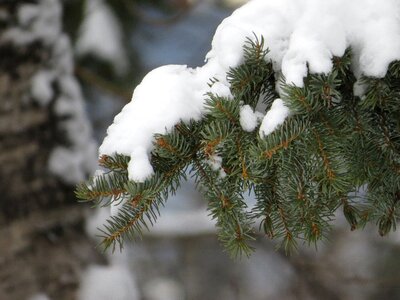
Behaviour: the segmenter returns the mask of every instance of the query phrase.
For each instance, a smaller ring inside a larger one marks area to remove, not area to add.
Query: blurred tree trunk
[[[51,111],[51,102],[45,106],[40,106],[30,99],[31,84],[32,78],[45,64],[50,58],[51,50],[38,40],[33,41],[24,45],[18,45],[9,40],[2,40],[0,44],[0,175],[1,212],[0,224],[30,213],[31,211],[39,209],[48,209],[73,199],[71,190],[51,175],[48,170],[48,163],[49,155],[57,139],[55,130],[57,119]],[[15,22],[17,7],[14,3],[0,5],[0,12],[8,17],[2,25],[0,36]]]
[[[57,16],[61,17],[61,6],[58,0],[44,0],[38,1],[25,0],[21,1],[0,1],[0,8],[0,299],[27,299],[35,293],[46,293],[53,299],[73,299],[79,282],[79,275],[83,267],[88,263],[99,259],[83,231],[83,206],[77,207],[72,184],[66,184],[49,172],[49,159],[54,148],[62,143],[66,144],[60,125],[69,117],[55,113],[56,100],[62,92],[61,80],[51,80],[41,87],[39,82],[37,91],[33,91],[33,78],[43,70],[55,78],[52,67],[60,45],[51,41],[51,34],[65,44],[68,38],[45,22],[53,20],[55,26],[61,26],[60,21],[54,20]],[[41,92],[46,99],[33,99]],[[69,79],[72,73],[63,77]],[[41,22],[45,25],[38,29]],[[44,30],[42,36],[39,30]],[[51,9],[55,12],[52,16]]]

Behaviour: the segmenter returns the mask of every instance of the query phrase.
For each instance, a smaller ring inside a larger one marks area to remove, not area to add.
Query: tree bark
[[[48,163],[50,153],[57,143],[59,135],[57,128],[58,117],[52,112],[52,107],[57,96],[56,86],[54,86],[53,98],[46,106],[41,106],[32,100],[31,89],[32,78],[39,71],[44,68],[52,54],[51,46],[45,44],[39,38],[23,45],[16,44],[12,40],[3,38],[0,42],[0,179],[0,193],[2,200],[0,216],[0,225],[26,215],[36,210],[51,209],[61,205],[71,204],[75,202],[71,188],[57,179],[49,172]],[[0,12],[3,16],[0,29],[0,37],[6,34],[7,30],[18,24],[17,15],[19,6],[32,1],[11,1],[0,5]]]
[[[84,208],[75,200],[72,182],[66,183],[52,173],[49,167],[49,160],[55,147],[63,146],[67,148],[73,144],[73,140],[69,139],[62,124],[69,121],[74,121],[74,115],[56,113],[56,105],[63,93],[62,80],[73,80],[71,71],[58,71],[53,68],[62,61],[57,61],[58,42],[62,39],[67,40],[66,36],[60,31],[56,43],[32,29],[32,24],[42,18],[40,14],[30,18],[28,13],[44,11],[47,5],[53,5],[54,10],[61,9],[59,0],[21,1],[0,1],[0,199],[0,299],[27,299],[36,293],[45,293],[52,299],[74,299],[79,283],[79,276],[84,266],[91,262],[104,260],[96,252],[93,245],[84,233]],[[43,70],[55,74],[49,83],[51,97],[45,101],[37,101],[33,91],[33,77]]]

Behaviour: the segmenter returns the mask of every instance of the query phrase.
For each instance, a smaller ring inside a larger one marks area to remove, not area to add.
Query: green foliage
[[[101,158],[100,164],[109,171],[77,187],[77,195],[80,199],[94,201],[101,206],[123,200],[123,207],[116,216],[111,217],[102,230],[104,247],[120,245],[126,237],[140,237],[143,229],[154,223],[168,196],[176,191],[189,168],[204,193],[210,215],[216,220],[219,239],[233,256],[249,255],[253,249],[250,242],[256,238],[256,222],[266,237],[280,240],[283,248],[288,251],[296,247],[299,241],[315,243],[328,235],[336,210],[341,209],[352,230],[362,227],[368,222],[376,222],[380,235],[385,235],[395,228],[400,202],[400,62],[393,62],[384,78],[361,78],[358,83],[366,90],[361,98],[352,91],[356,80],[350,69],[351,55],[350,48],[343,57],[333,57],[333,71],[329,74],[309,74],[305,79],[305,86],[301,88],[281,83],[281,97],[291,111],[291,115],[274,132],[263,138],[259,137],[258,130],[247,132],[242,129],[239,115],[241,105],[248,104],[254,108],[268,110],[277,96],[275,89],[276,81],[271,63],[266,58],[268,50],[264,49],[263,38],[253,41],[249,39],[244,48],[244,63],[226,74],[231,86],[233,100],[211,94],[207,95],[206,113],[202,121],[177,124],[169,134],[155,136],[151,162],[156,174],[143,183],[129,182],[126,170],[129,158],[119,155]],[[257,200],[255,207],[249,210],[243,196],[253,190]],[[216,160],[220,160],[221,168],[213,166]]]

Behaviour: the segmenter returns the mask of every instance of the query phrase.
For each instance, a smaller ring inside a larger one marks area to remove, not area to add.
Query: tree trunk
[[[84,207],[77,204],[73,192],[73,183],[82,179],[91,171],[95,157],[95,147],[90,135],[90,130],[85,118],[79,86],[73,76],[72,54],[67,36],[61,32],[61,3],[57,0],[44,0],[38,1],[0,1],[0,198],[0,299],[26,299],[38,292],[46,293],[53,299],[74,299],[74,294],[78,286],[79,273],[87,263],[99,260],[92,245],[85,235],[83,229]],[[74,166],[64,157],[68,156],[77,160]]]

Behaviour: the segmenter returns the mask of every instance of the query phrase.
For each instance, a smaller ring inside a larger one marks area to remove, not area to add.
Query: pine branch
[[[252,251],[251,242],[254,238],[254,224],[261,219],[260,228],[267,237],[280,240],[282,247],[289,252],[297,247],[299,241],[312,244],[327,237],[337,209],[342,208],[351,230],[361,228],[368,222],[376,222],[380,234],[385,235],[395,228],[399,215],[400,183],[400,62],[392,62],[385,78],[362,78],[361,83],[365,88],[365,96],[355,95],[353,89],[356,80],[351,68],[352,52],[348,48],[343,57],[332,57],[333,71],[328,74],[308,74],[301,88],[281,82],[281,97],[292,113],[270,134],[261,138],[256,130],[247,133],[240,125],[240,108],[246,103],[254,109],[262,109],[264,102],[265,114],[278,96],[275,90],[276,80],[264,39],[255,36],[244,44],[244,63],[229,70],[227,77],[233,96],[228,98],[208,93],[206,97],[204,117],[199,121],[181,122],[166,134],[155,134],[150,160],[156,174],[143,183],[129,181],[127,168],[130,158],[122,155],[101,156],[99,164],[108,171],[77,187],[77,198],[100,205],[120,204],[119,213],[109,219],[102,230],[103,244],[106,248],[121,246],[126,237],[137,238],[156,221],[168,197],[176,192],[189,169],[196,178],[196,183],[204,194],[211,217],[216,220],[219,239],[232,256],[249,255]],[[253,190],[258,202],[249,212],[243,195]],[[363,197],[356,193],[361,186],[367,189]],[[213,77],[208,85],[214,85],[218,81]]]

